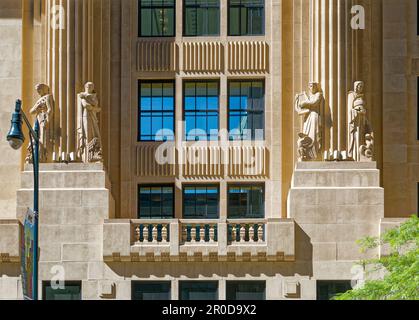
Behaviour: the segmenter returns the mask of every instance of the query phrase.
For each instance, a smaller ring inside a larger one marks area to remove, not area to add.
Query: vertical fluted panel
[[[183,72],[202,72],[217,73],[223,71],[223,59],[224,55],[223,44],[216,42],[186,42],[182,44],[183,52]]]
[[[316,81],[320,83],[323,90],[326,101],[324,135],[324,140],[325,150],[337,150],[344,151],[346,147],[346,96],[357,76],[355,67],[357,56],[357,44],[353,44],[357,37],[355,31],[351,29],[349,16],[352,4],[352,0],[312,0],[310,7],[311,16],[310,21],[311,26],[310,35],[310,77],[312,81]]]
[[[203,146],[201,147],[197,146],[192,147],[184,147],[182,153],[183,151],[183,175],[187,177],[219,177],[223,176],[223,172],[222,151],[220,147],[209,147]]]
[[[269,72],[269,46],[267,43],[258,41],[247,41],[243,42],[228,42],[228,70],[233,73],[244,73],[249,72],[262,73]]]
[[[231,177],[267,177],[269,174],[269,152],[267,148],[262,146],[234,146],[229,148],[229,156],[228,175]]]
[[[137,71],[148,71],[152,72],[159,71],[171,71],[175,72],[178,68],[178,52],[176,43],[169,41],[139,41],[137,47]]]
[[[93,68],[95,52],[100,52],[100,48],[94,48],[93,42],[95,37],[94,26],[97,22],[94,18],[93,5],[94,0],[46,0],[45,13],[47,17],[55,17],[50,19],[45,19],[46,39],[45,37],[46,65],[44,78],[46,84],[49,85],[55,101],[55,109],[50,124],[54,130],[52,154],[47,161],[65,161],[76,160],[76,131],[77,127],[76,100],[77,93],[81,91],[85,82],[93,80]]]
[[[137,147],[137,159],[136,163],[137,165],[136,172],[137,176],[152,177],[156,176],[168,177],[175,176],[176,173],[175,168],[175,153],[174,148],[166,151],[171,153],[166,155],[168,162],[163,164],[159,164],[156,160],[156,154],[158,147],[157,145],[143,145]]]

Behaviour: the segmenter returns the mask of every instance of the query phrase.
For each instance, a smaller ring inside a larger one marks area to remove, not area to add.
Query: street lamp
[[[15,150],[17,150],[21,148],[25,140],[22,130],[22,117],[29,130],[31,147],[31,152],[33,161],[34,183],[34,201],[33,210],[34,214],[33,229],[33,256],[32,279],[32,291],[31,295],[33,300],[38,300],[38,232],[39,224],[38,226],[39,216],[39,139],[40,127],[39,122],[37,119],[33,129],[28,119],[22,109],[22,104],[21,100],[17,100],[15,106],[15,110],[12,116],[11,124],[11,128],[7,136],[7,140],[10,146]]]

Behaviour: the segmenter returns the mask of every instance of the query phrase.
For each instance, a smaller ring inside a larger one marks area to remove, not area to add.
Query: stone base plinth
[[[301,162],[296,165],[288,198],[288,217],[294,219],[298,225],[310,240],[310,247],[304,246],[304,250],[311,250],[311,252],[306,252],[304,256],[311,256],[313,263],[313,274],[316,279],[335,279],[350,280],[353,276],[351,272],[352,263],[362,259],[374,257],[378,254],[378,250],[372,250],[364,254],[360,252],[356,240],[369,236],[378,236],[380,232],[380,221],[384,216],[384,189],[380,187],[380,173],[376,167],[376,163],[334,162]],[[296,249],[303,247],[296,243]]]

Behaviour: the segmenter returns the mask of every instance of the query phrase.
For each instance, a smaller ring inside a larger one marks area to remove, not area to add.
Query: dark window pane
[[[132,282],[132,300],[171,300],[171,286],[170,282]]]
[[[233,186],[228,188],[228,218],[265,218],[264,209],[264,190],[263,186]]]
[[[266,282],[264,281],[226,281],[226,300],[265,300]]]
[[[185,186],[183,192],[183,214],[184,218],[197,219],[218,219],[219,215],[219,188],[216,186],[207,186],[203,185],[201,186]]]
[[[214,36],[219,35],[219,29],[220,25],[219,20],[219,0],[205,1],[199,0],[194,1],[184,1],[184,36]]]
[[[330,300],[335,296],[338,294],[344,293],[347,291],[352,289],[351,285],[351,281],[317,281],[317,300]]]
[[[179,281],[179,296],[180,300],[218,300],[218,282],[214,281]]]
[[[229,33],[230,36],[259,35],[264,35],[264,1],[254,0],[230,0],[228,5]]]
[[[143,186],[139,187],[138,206],[138,219],[151,219],[170,218],[174,218],[174,210],[173,206],[174,202],[174,188],[171,186]]]
[[[146,37],[153,36],[157,37],[164,36],[174,36],[175,32],[175,1],[164,1],[160,0],[152,1],[139,0],[139,8],[140,24],[139,22],[140,30],[139,35]]]
[[[43,300],[81,300],[81,289],[82,285],[81,282],[65,282],[63,289],[55,289],[52,287],[50,282],[43,282]]]

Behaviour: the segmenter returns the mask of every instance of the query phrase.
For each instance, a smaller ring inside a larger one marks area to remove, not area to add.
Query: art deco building
[[[19,300],[22,296],[20,272],[21,223],[33,200],[33,175],[26,144],[18,153],[9,147],[6,138],[16,98],[22,98],[25,114],[40,118],[48,112],[48,119],[42,125],[43,139],[40,184],[40,296],[44,299],[326,299],[349,288],[357,274],[352,267],[356,261],[386,253],[384,248],[361,254],[355,241],[365,236],[376,236],[418,211],[419,154],[417,91],[419,60],[416,1],[410,0],[75,0],[0,0],[0,239],[0,298]],[[65,279],[65,289],[53,290],[50,280]]]

